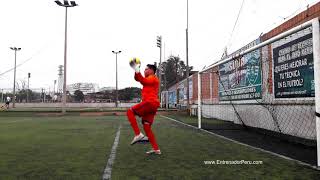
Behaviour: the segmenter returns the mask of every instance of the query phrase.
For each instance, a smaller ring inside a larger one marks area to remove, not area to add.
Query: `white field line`
[[[31,121],[33,119],[27,119],[23,120],[17,120],[11,121],[7,121],[1,122],[0,120],[0,124],[5,124],[16,123],[28,121]]]
[[[115,160],[116,156],[116,151],[119,143],[120,135],[121,125],[120,125],[116,134],[116,135],[113,146],[112,147],[110,155],[103,173],[102,179],[105,180],[109,180],[111,179],[112,167],[113,164]]]

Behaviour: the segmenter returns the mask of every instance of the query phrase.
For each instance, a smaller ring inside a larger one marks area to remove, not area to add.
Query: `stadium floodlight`
[[[69,6],[69,2],[66,0],[64,0],[64,6]]]
[[[78,3],[77,5],[75,1],[70,1],[70,4],[67,0],[63,0],[65,1],[63,3],[58,0],[56,0],[55,3],[60,6],[64,7],[68,8],[66,7],[71,7],[78,6]]]
[[[162,106],[161,95],[161,82],[162,84],[161,79],[161,74],[162,76],[161,68],[158,69],[159,86],[159,94],[158,94],[160,102],[161,102],[161,105],[159,106]],[[159,66],[162,64],[161,61],[162,45],[162,36],[157,36],[157,47],[161,48],[160,49],[160,55]]]
[[[63,4],[59,1],[57,0],[55,2],[58,4],[56,5],[63,6]]]
[[[22,49],[21,48],[11,47],[9,48],[12,50],[18,51]]]
[[[13,108],[15,108],[15,93],[16,79],[16,57],[17,51],[19,51],[22,49],[20,48],[14,47],[10,47],[10,49],[15,51],[15,55],[14,68],[14,78],[13,93],[12,101],[13,103]]]
[[[161,36],[157,36],[157,47],[161,48],[162,38]]]
[[[66,111],[66,87],[67,69],[67,9],[70,7],[74,7],[79,5],[74,1],[70,1],[70,3],[66,0],[64,0],[64,3],[63,3],[58,0],[55,1],[58,6],[65,7],[66,11],[65,12],[65,33],[64,50],[64,75],[63,92],[63,100],[62,113],[65,113]]]
[[[120,52],[121,54],[121,51],[112,51],[112,54],[113,52],[116,56],[116,97],[115,106],[118,107],[118,73],[117,68],[118,70],[117,65],[117,56]]]
[[[78,5],[74,2],[76,1],[70,1],[70,2],[72,6],[76,6]]]

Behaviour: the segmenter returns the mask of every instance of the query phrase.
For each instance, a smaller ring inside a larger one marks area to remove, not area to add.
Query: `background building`
[[[83,94],[94,93],[98,91],[99,89],[98,84],[90,83],[76,83],[68,85],[67,86],[67,92],[68,90],[70,94],[75,94],[73,93],[77,90],[79,90],[83,92]]]

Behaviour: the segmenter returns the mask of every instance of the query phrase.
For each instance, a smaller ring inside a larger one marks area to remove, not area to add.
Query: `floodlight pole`
[[[66,113],[66,87],[67,71],[67,9],[69,8],[65,7],[65,31],[64,50],[64,75],[63,92],[63,104],[62,113]]]
[[[162,48],[162,44],[160,46],[160,57],[158,69],[159,78],[158,76],[159,80],[159,98],[161,106],[160,106],[162,109],[162,103],[161,92],[162,78],[162,61],[161,54]],[[160,42],[162,43],[162,41]]]
[[[14,81],[13,92],[13,96],[12,100],[13,104],[13,108],[15,108],[15,93],[16,79],[16,57],[17,51],[19,51],[22,49],[20,48],[14,47],[10,47],[10,49],[15,51],[15,55],[14,68]]]
[[[54,86],[53,91],[53,95],[55,95],[55,90],[56,80],[54,80]]]
[[[189,17],[188,19],[189,13],[189,9],[188,11],[189,7],[188,9],[189,5],[188,0],[187,1],[187,21],[186,36],[186,66],[187,70],[186,68],[187,85],[187,110],[191,109],[190,108],[189,95],[189,67],[188,52],[188,25]]]
[[[28,84],[27,97],[27,104],[29,101],[29,90],[30,92],[29,85],[30,73],[28,73]]]
[[[120,52],[121,54],[121,51],[112,51],[112,54],[113,52],[116,56],[116,97],[115,106],[118,107],[118,73],[117,60],[117,56]]]
[[[162,61],[161,57],[162,51],[162,36],[157,36],[157,47],[159,47],[160,51],[160,55],[158,68],[158,72],[157,75],[158,73],[159,83],[159,89],[158,94],[161,106],[160,104],[160,107],[162,107],[161,91],[161,87],[162,81],[161,77],[162,75]]]
[[[75,3],[75,1],[70,1],[71,5],[67,0],[64,0],[64,1],[63,5],[60,1],[56,0],[56,4],[60,6],[65,7],[65,32],[64,49],[64,75],[63,92],[63,98],[62,113],[66,113],[66,88],[67,70],[67,12],[69,7],[74,7],[78,5],[78,4]]]

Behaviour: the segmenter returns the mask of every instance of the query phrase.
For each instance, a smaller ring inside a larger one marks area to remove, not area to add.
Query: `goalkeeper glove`
[[[135,64],[133,67],[133,68],[137,74],[138,73],[140,72],[140,68],[141,64]]]

